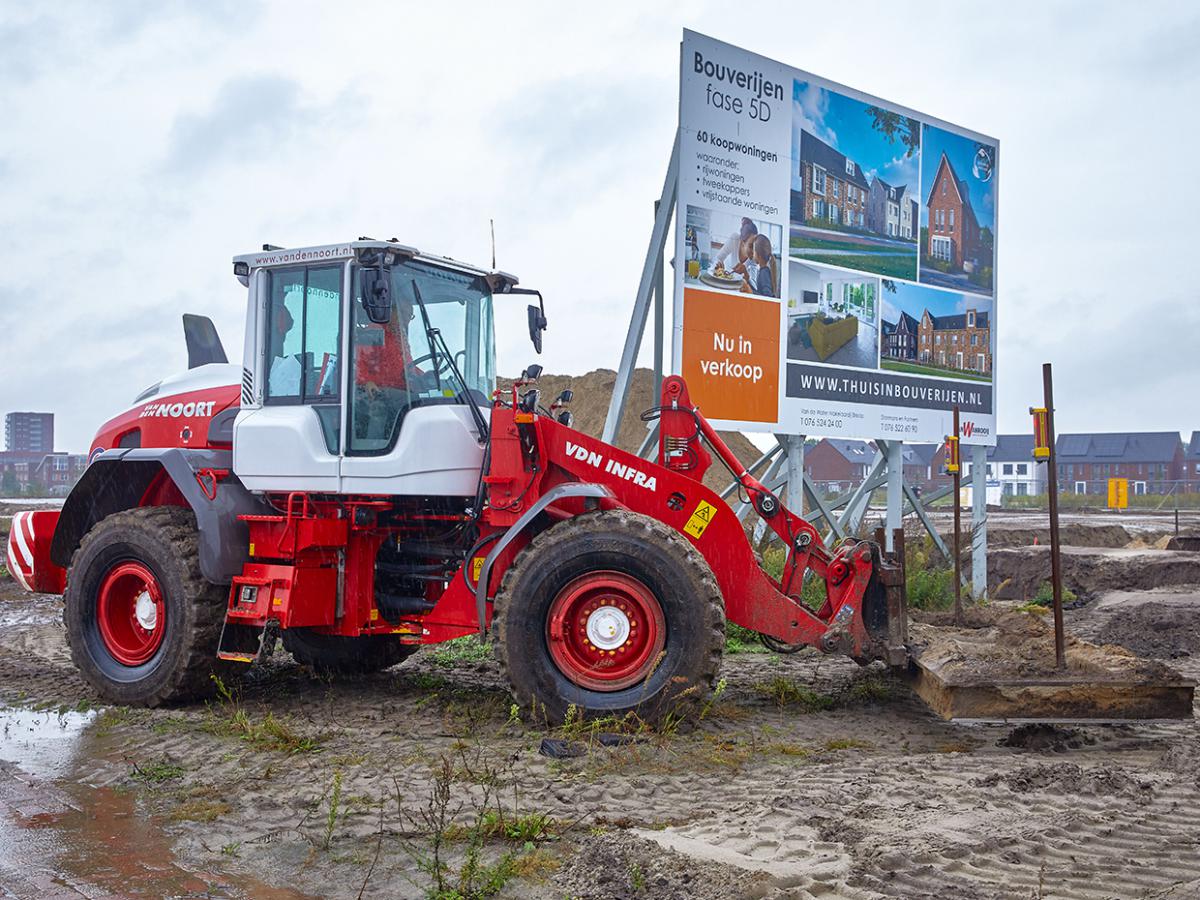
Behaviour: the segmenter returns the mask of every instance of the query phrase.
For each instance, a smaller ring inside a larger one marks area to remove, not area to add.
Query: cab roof
[[[499,270],[482,268],[447,257],[425,253],[412,246],[402,244],[395,240],[384,241],[361,238],[343,243],[294,248],[284,248],[265,245],[261,251],[235,256],[233,260],[236,274],[240,276],[256,269],[300,263],[343,260],[360,257],[366,251],[391,252],[404,259],[414,259],[431,264],[494,280],[500,283],[494,290],[502,291],[518,284],[518,278],[514,275]]]

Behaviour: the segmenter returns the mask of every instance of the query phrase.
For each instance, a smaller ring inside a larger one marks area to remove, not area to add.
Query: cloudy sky
[[[1193,273],[1200,230],[1200,183],[1190,165],[1200,139],[1200,12],[1188,4],[1073,3],[936,4],[691,3],[687,13],[646,11],[649,4],[481,4],[172,3],[120,0],[110,3],[3,4],[0,12],[0,325],[4,355],[0,408],[56,411],[60,449],[83,450],[99,422],[122,409],[141,388],[186,365],[179,315],[189,311],[211,314],[233,359],[240,357],[244,294],[231,274],[230,258],[267,242],[295,247],[370,235],[485,264],[490,258],[488,219],[495,219],[498,264],[547,294],[550,329],[543,361],[549,371],[576,373],[616,365],[675,126],[680,32],[686,26],[1002,140],[998,262],[998,393],[1001,431],[1028,429],[1027,407],[1040,397],[1040,363],[1054,361],[1060,430],[1200,429],[1200,307]],[[501,371],[513,373],[531,359],[521,308],[499,314]]]

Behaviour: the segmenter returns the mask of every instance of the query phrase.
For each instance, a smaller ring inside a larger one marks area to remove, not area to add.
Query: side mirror
[[[364,267],[360,269],[361,297],[362,306],[371,322],[377,324],[386,324],[391,316],[392,299],[390,292],[390,270],[386,268]]]
[[[530,382],[538,379],[543,371],[543,366],[536,364],[530,364],[522,373],[522,381]]]
[[[570,389],[565,389],[559,395],[555,402],[556,405],[563,405],[571,403],[573,400],[573,391]]]
[[[529,335],[535,350],[539,355],[542,351],[542,334],[547,327],[547,321],[539,306],[530,305],[527,307]]]

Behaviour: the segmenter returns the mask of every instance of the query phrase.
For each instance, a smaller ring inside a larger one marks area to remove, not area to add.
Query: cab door
[[[246,368],[254,372],[252,397],[245,396],[235,425],[233,469],[249,490],[273,491],[338,492],[340,488],[340,464],[343,392],[342,345],[349,263],[259,269],[250,286],[255,295],[255,328],[248,328]]]

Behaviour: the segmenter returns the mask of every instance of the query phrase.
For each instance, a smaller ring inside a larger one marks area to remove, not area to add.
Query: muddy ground
[[[1060,727],[951,724],[936,718],[887,672],[806,652],[787,657],[752,652],[726,656],[724,690],[703,719],[608,747],[582,729],[549,729],[516,715],[487,654],[426,650],[389,672],[357,681],[324,682],[279,654],[225,700],[159,711],[104,708],[84,685],[68,661],[57,598],[23,595],[6,581],[0,587],[0,700],[0,895],[22,897],[420,897],[434,894],[433,854],[448,861],[442,888],[472,887],[512,898],[943,897],[1187,897],[1200,895],[1200,736],[1195,722]],[[1200,675],[1200,588],[1100,596],[1067,616],[1080,637],[1115,641],[1166,659],[1190,678]],[[538,751],[546,737],[578,756],[554,759]]]

